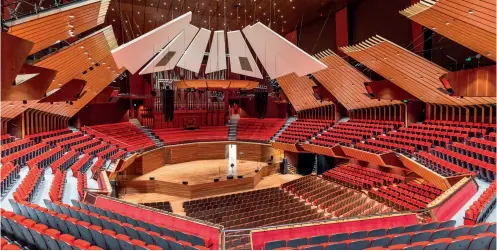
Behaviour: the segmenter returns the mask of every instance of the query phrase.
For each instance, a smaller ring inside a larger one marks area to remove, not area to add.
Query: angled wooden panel
[[[61,87],[61,88],[53,90],[53,93],[52,93],[46,97],[40,100],[39,103],[61,102],[72,101],[76,101],[79,97],[82,92],[83,89],[86,84],[86,81],[79,79],[73,79]]]
[[[471,96],[482,97],[496,97],[496,65],[491,65],[493,66],[489,66],[466,70],[463,70],[455,72],[449,72],[447,78],[454,92],[454,96],[473,97]]]
[[[445,90],[439,78],[448,72],[447,70],[423,58],[422,57],[379,36],[376,36],[354,46],[341,47],[340,49],[364,65],[400,87],[419,99],[424,102],[437,104],[458,105],[463,105],[486,104],[495,103],[495,99],[489,98],[471,97],[457,98],[449,95]]]
[[[21,70],[26,59],[30,51],[34,44],[27,40],[9,34],[5,32],[1,32],[1,59],[2,65],[1,69],[2,93],[2,97],[13,85],[16,77]]]
[[[44,97],[50,84],[55,77],[57,72],[54,70],[34,66],[30,65],[24,65],[20,72],[18,76],[26,74],[24,75],[36,74],[35,76],[19,84],[11,86],[5,90],[2,87],[2,97],[1,95],[3,101],[11,101],[34,100],[38,100]]]
[[[418,23],[466,47],[471,49],[496,62],[496,1],[476,1],[454,0],[445,0],[431,1],[423,0],[399,12],[413,21]]]
[[[140,71],[140,75],[155,72],[165,71],[174,69],[174,68],[193,39],[199,30],[200,29],[192,25],[190,25],[184,30],[169,43],[164,49],[158,48],[157,50],[159,53]]]
[[[398,86],[388,80],[383,80],[379,81],[372,81],[363,84],[369,86],[374,95],[374,99],[391,100],[417,100],[417,98]]]
[[[186,29],[191,21],[192,13],[188,12],[165,24],[135,39],[112,50],[112,54],[116,63],[119,68],[124,67],[133,74],[137,72],[145,63],[155,56],[158,51],[163,48],[182,31]]]
[[[223,30],[214,32],[209,53],[207,64],[205,69],[205,73],[210,73],[227,69],[226,56],[226,52],[225,35]]]
[[[314,95],[313,87],[316,86],[313,81],[308,78],[307,76],[299,77],[296,74],[292,73],[282,77],[277,78],[278,83],[284,92],[289,101],[291,102],[296,111],[299,111],[311,108],[314,108],[331,104],[330,102],[326,101],[321,102],[316,99]]]
[[[104,23],[110,0],[86,0],[65,5],[60,8],[54,8],[50,10],[42,12],[5,23],[9,27],[8,32],[11,34],[33,42],[34,45],[29,54],[31,54],[46,48],[54,44],[86,31],[99,25]]]
[[[262,79],[261,73],[242,35],[241,31],[230,31],[232,32],[227,32],[227,36],[230,60],[231,72],[236,73],[243,75],[252,77]]]
[[[420,176],[424,179],[428,181],[444,191],[451,187],[450,186],[450,185],[446,178],[443,177],[437,173],[436,173],[428,168],[427,168],[413,160],[401,154],[399,154],[399,159],[404,165],[407,168],[414,172]]]
[[[266,26],[259,22],[251,26],[249,25],[242,30],[250,45],[256,54],[259,60],[264,67],[271,79],[273,79],[284,76],[291,73],[295,73],[296,75],[301,77],[314,72],[325,69],[326,65],[323,64],[315,58],[311,56]]]
[[[367,162],[378,165],[384,166],[386,165],[382,158],[377,154],[372,153],[357,149],[349,147],[343,146],[339,146],[345,154],[346,156],[359,160]]]
[[[271,142],[271,146],[276,149],[278,149],[291,152],[301,152],[301,151],[297,146],[296,144],[290,144],[278,142]]]
[[[369,98],[368,96],[364,95],[367,92],[364,86],[364,82],[370,82],[371,80],[331,50],[327,50],[314,55],[328,67],[326,69],[313,73],[313,75],[346,109],[351,110],[361,108],[390,105],[398,103],[398,101],[391,102],[390,100],[381,100]]]
[[[177,65],[178,67],[198,73],[201,67],[202,60],[208,44],[210,37],[211,31],[207,30],[202,27],[186,51],[183,56],[179,61]]]
[[[334,157],[336,157],[335,153],[333,152],[332,148],[328,147],[321,146],[310,144],[303,143],[305,144],[301,144],[302,147],[305,151],[319,154]]]

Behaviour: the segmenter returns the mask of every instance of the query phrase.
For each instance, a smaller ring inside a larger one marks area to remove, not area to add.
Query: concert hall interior
[[[2,0],[0,129],[1,139],[1,250],[439,250],[496,250],[496,45],[496,0]]]

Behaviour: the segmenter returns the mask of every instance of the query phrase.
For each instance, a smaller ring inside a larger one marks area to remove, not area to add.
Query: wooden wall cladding
[[[10,86],[4,89],[2,85],[1,99],[4,101],[34,100],[42,99],[45,95],[49,86],[52,82],[55,77],[57,72],[54,70],[49,69],[25,64],[22,68],[18,73],[18,76],[25,75],[30,76],[28,75],[37,74],[21,83],[17,83],[17,85],[10,84]]]
[[[342,149],[346,156],[357,159],[358,160],[364,161],[378,165],[384,166],[386,165],[382,158],[379,155],[361,150],[349,147],[341,146],[339,147]]]
[[[18,73],[19,73],[23,66],[30,51],[33,46],[33,43],[24,39],[14,36],[4,32],[1,32],[1,62],[2,60],[1,74],[2,98],[3,100],[4,92],[7,93],[12,86]]]
[[[66,5],[60,8],[56,8],[34,15],[11,21],[5,23],[8,27],[8,33],[19,37],[34,43],[34,45],[31,49],[29,55],[37,52],[63,40],[65,40],[104,23],[110,0],[89,0]]]
[[[493,66],[489,66],[466,70],[456,71],[458,72],[448,72],[448,80],[451,86],[454,91],[454,96],[473,97],[496,97],[496,65],[491,65]]]
[[[303,149],[309,152],[324,155],[334,157],[336,156],[332,149],[333,148],[321,146],[310,144],[302,144]]]
[[[165,147],[166,164],[173,164],[199,160],[222,159],[226,159],[226,146],[230,144],[237,144],[238,159],[244,160],[266,162],[272,155],[274,159],[273,162],[279,161],[280,157],[280,152],[268,145],[263,144],[239,142],[233,141],[235,142],[217,142],[195,143],[178,145],[168,146]],[[243,151],[243,155],[239,154]]]
[[[325,101],[322,102],[317,100],[314,95],[314,92],[312,87],[316,86],[315,83],[306,76],[298,77],[296,74],[292,73],[277,79],[279,84],[281,88],[285,93],[287,97],[292,104],[296,111],[299,111],[322,106],[326,106],[332,104],[332,103]]]
[[[296,145],[298,144],[290,144],[278,142],[271,142],[271,146],[276,149],[277,149],[290,152],[302,152],[303,149],[299,149],[301,148]]]
[[[136,158],[135,161],[136,164],[138,169],[137,170],[139,174],[144,174],[150,172],[166,165],[165,150],[163,147],[161,148],[155,149],[144,153]]]
[[[55,92],[46,97],[40,100],[39,103],[55,102],[76,101],[80,96],[85,85],[86,85],[86,81],[78,79],[72,79],[61,87],[60,89],[56,90],[53,91]]]
[[[399,159],[404,165],[407,168],[414,172],[420,176],[424,179],[428,181],[444,191],[450,188],[451,186],[447,180],[447,179],[427,168],[420,164],[401,154],[399,154]]]

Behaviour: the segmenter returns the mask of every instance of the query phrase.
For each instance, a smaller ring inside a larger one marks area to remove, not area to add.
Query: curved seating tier
[[[225,126],[210,126],[208,127],[202,127],[195,130],[185,130],[181,128],[153,129],[153,133],[167,145],[172,145],[177,144],[197,142],[218,141],[224,141],[228,140],[228,132],[229,128]]]
[[[291,123],[278,137],[276,141],[284,143],[293,144],[300,142],[304,142],[311,139],[311,138],[324,130],[326,130],[333,126],[334,122],[330,120],[305,119],[304,119],[298,119]]]
[[[241,118],[238,122],[236,136],[237,140],[247,141],[262,142],[266,143],[270,140],[273,135],[277,133],[280,128],[285,124],[286,119],[277,119],[269,118],[261,119],[245,118]]]
[[[155,148],[156,146],[154,141],[150,138],[141,130],[134,125],[129,122],[121,122],[123,123],[107,124],[94,126],[84,129],[90,134],[95,134],[95,137],[100,138],[105,142],[109,142],[117,147],[126,149],[128,152],[132,152],[143,149],[145,150]]]
[[[480,223],[487,219],[491,212],[495,209],[496,203],[496,181],[493,181],[491,184],[475,202],[471,205],[469,209],[466,210],[464,219],[464,223],[469,225],[471,224]]]

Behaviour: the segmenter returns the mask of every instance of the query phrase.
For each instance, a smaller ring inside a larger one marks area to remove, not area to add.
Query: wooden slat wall
[[[47,103],[38,103],[39,100],[29,101],[25,104],[20,101],[1,101],[1,117],[12,118],[22,113],[25,110],[30,108],[66,117],[71,117],[75,114],[89,102],[114,80],[118,76],[124,71],[124,68],[118,69],[110,51],[118,46],[117,45],[111,25],[100,30],[51,55],[37,63],[36,65],[58,71],[55,79],[57,84],[53,84],[49,89],[57,88],[59,83],[64,84],[74,78],[87,81],[86,85],[82,92],[87,92],[84,96],[70,105],[64,102],[57,102],[53,104]],[[100,63],[100,66],[96,67],[90,71],[91,62]],[[92,58],[92,60],[87,59],[89,54]],[[87,74],[81,73],[87,69]],[[83,52],[88,51],[88,55]]]
[[[67,39],[71,37],[71,29],[74,36],[102,24],[105,20],[106,15],[110,0],[88,0],[86,1],[70,4],[59,9],[55,9],[42,13],[5,23],[9,27],[8,32],[11,34],[33,42],[34,45],[30,53],[31,54],[46,48],[60,41]]]
[[[314,82],[306,76],[298,77],[296,74],[292,73],[278,78],[277,80],[280,86],[297,112],[298,111],[304,110],[332,104],[333,103],[327,101],[321,102],[316,99],[313,94],[314,93],[312,87],[315,86]]]
[[[58,115],[40,111],[32,109],[28,109],[24,111],[24,122],[23,120],[25,130],[23,135],[27,135],[34,134],[49,131],[62,129],[68,127],[68,122],[70,118]]]
[[[455,93],[454,95],[459,96],[473,96],[492,97],[496,97],[496,65],[489,66],[466,70],[463,70],[455,72],[448,72],[448,80]]]
[[[465,97],[460,99],[449,95],[445,93],[440,78],[442,75],[447,73],[447,70],[383,38],[378,35],[357,45],[352,46],[342,47],[340,49],[364,65],[397,85],[418,98],[422,101],[429,103],[456,105],[490,104],[496,102],[495,98],[471,97]]]
[[[380,155],[372,153],[357,149],[343,146],[340,146],[340,147],[346,155],[350,157],[361,161],[365,161],[374,164],[384,166],[386,165]]]
[[[331,50],[326,50],[315,55],[320,61],[328,66],[328,68],[312,74],[332,95],[340,101],[347,110],[351,110],[361,108],[381,106],[389,105],[399,103],[399,101],[382,100],[372,99],[365,95],[367,92],[364,83],[367,82],[371,82],[371,80]]]
[[[478,1],[456,0],[439,0],[437,1],[422,1],[400,11],[401,14],[414,21],[466,47],[471,49],[496,62],[496,1]]]
[[[444,191],[451,187],[449,183],[448,183],[447,179],[427,168],[405,156],[401,154],[399,154],[399,159],[404,165],[406,167],[414,172],[420,176],[424,179],[428,181]]]

